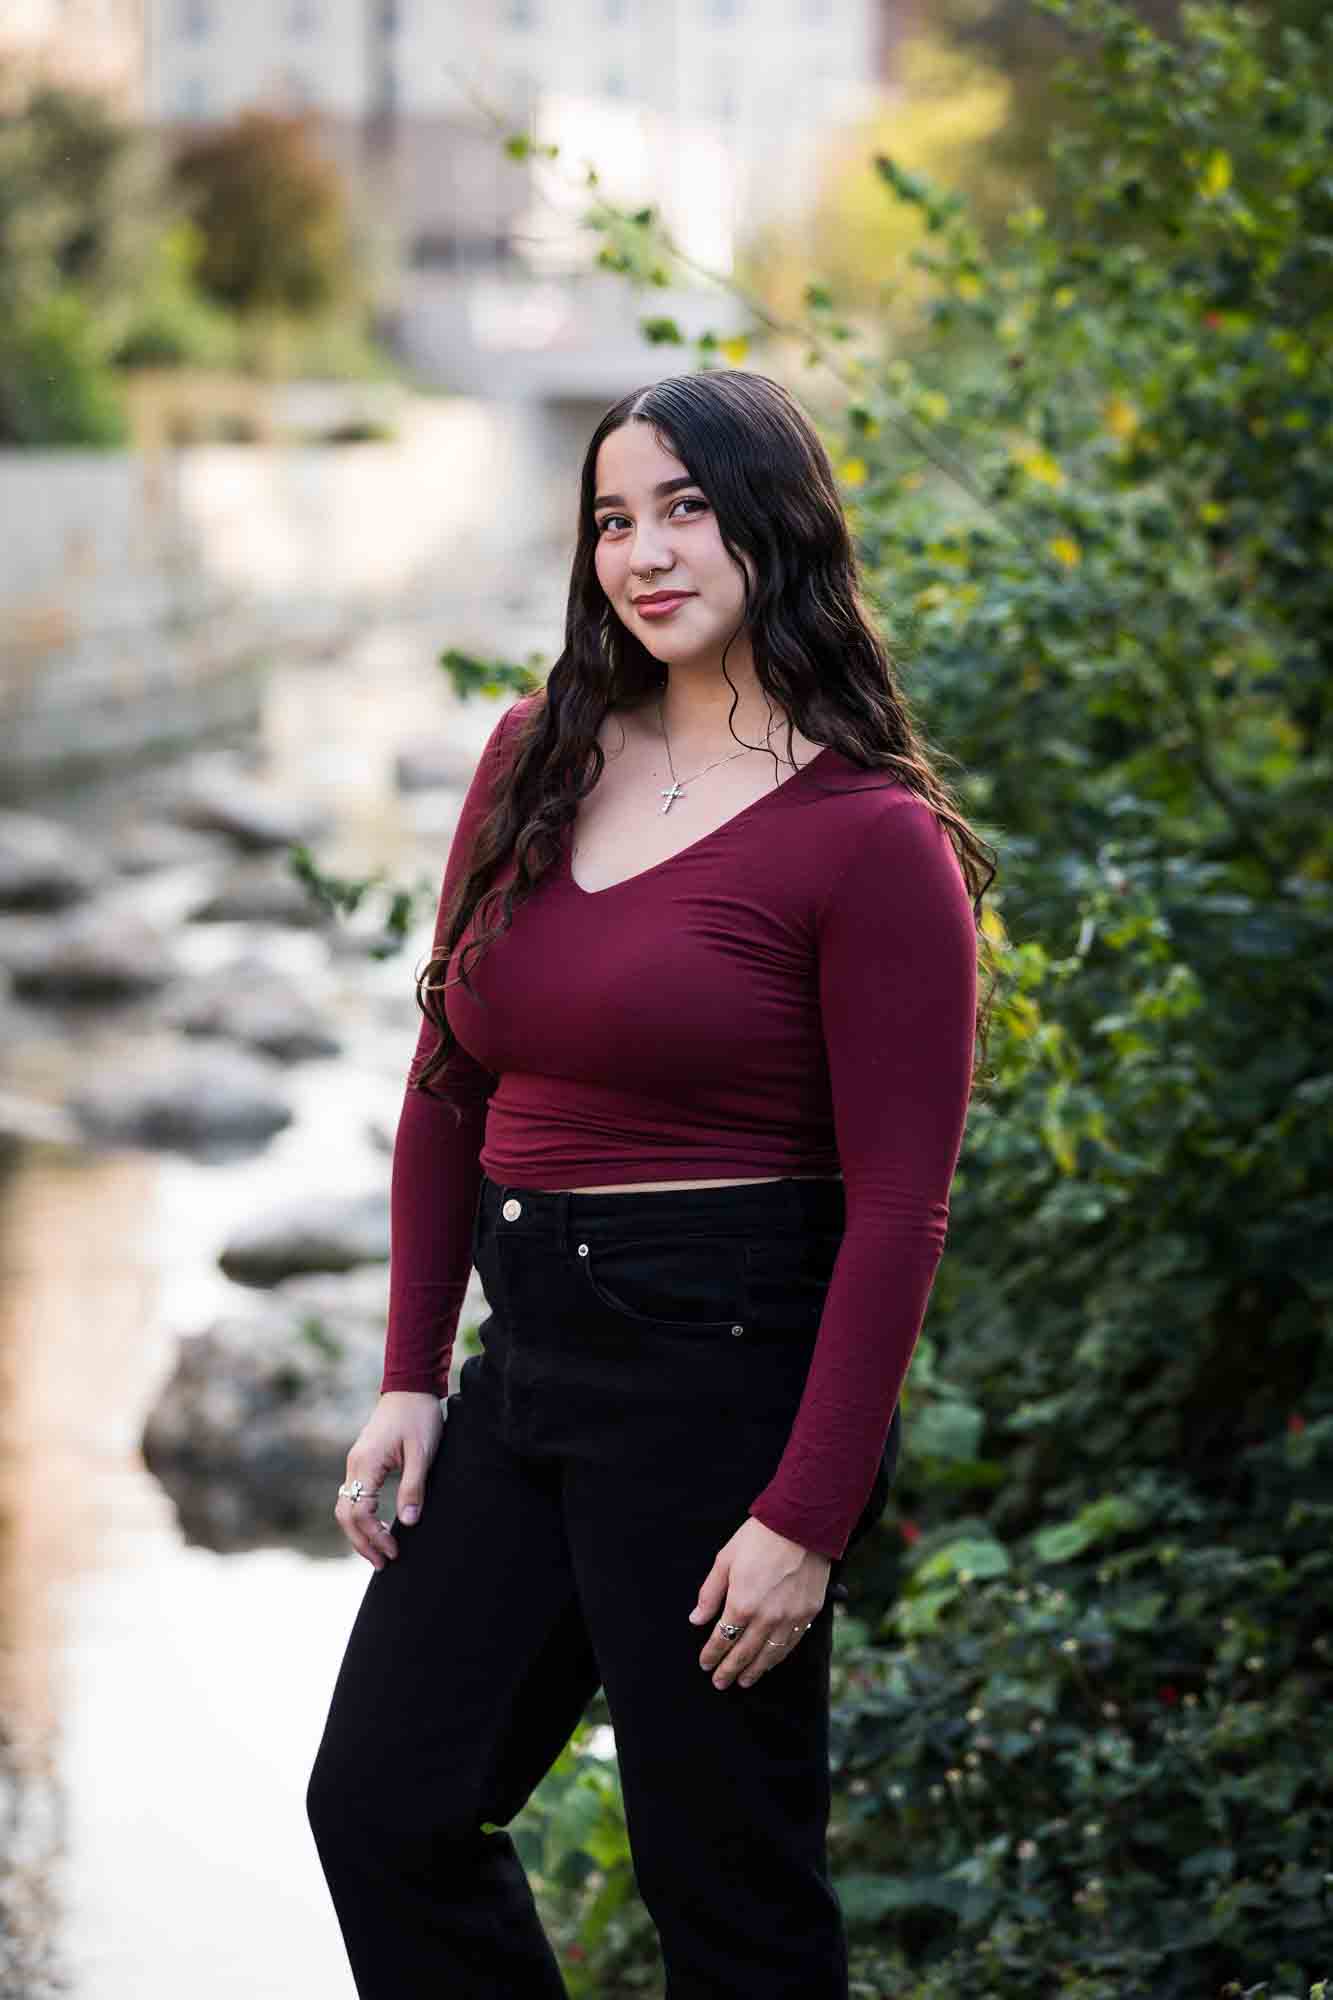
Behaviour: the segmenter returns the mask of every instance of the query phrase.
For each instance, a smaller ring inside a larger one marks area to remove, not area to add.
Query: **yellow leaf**
[[[1215,149],[1207,158],[1199,184],[1200,191],[1208,198],[1216,197],[1230,186],[1232,178],[1232,164],[1229,154],[1221,149]]]
[[[1052,455],[1029,440],[1013,447],[1013,455],[1017,461],[1032,478],[1055,487],[1062,487],[1065,482],[1065,476],[1062,469]]]
[[[1071,568],[1078,565],[1082,559],[1082,551],[1079,543],[1070,536],[1058,536],[1049,541],[1047,545],[1049,552],[1064,565]]]
[[[1003,1011],[1009,1030],[1016,1039],[1027,1040],[1035,1034],[1040,1024],[1040,1013],[1034,1002],[1024,993],[1013,993]]]
[[[1110,398],[1103,410],[1103,419],[1106,429],[1118,438],[1126,439],[1132,436],[1139,426],[1141,419],[1137,407],[1126,398],[1116,395]]]
[[[1207,524],[1215,524],[1226,518],[1227,512],[1227,507],[1219,502],[1204,502],[1200,509],[1200,518]]]
[[[742,334],[723,340],[720,344],[720,352],[731,362],[738,365],[746,359],[749,351],[748,338]]]
[[[948,599],[948,589],[942,584],[937,582],[929,585],[915,595],[914,603],[919,608],[928,608],[945,603]]]
[[[1077,296],[1074,287],[1064,286],[1056,290],[1052,295],[1052,303],[1058,308],[1063,309],[1071,305]]]
[[[856,486],[864,483],[868,475],[868,468],[866,462],[857,456],[844,460],[838,470],[839,479],[846,485]]]
[[[969,273],[962,273],[955,279],[955,290],[960,297],[971,300],[981,296],[983,289],[982,283],[976,275]]]
[[[941,422],[949,415],[950,405],[948,398],[936,391],[927,391],[920,397],[918,407],[921,415],[929,422]]]

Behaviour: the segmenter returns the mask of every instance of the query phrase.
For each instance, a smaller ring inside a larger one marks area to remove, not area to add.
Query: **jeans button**
[[[589,1253],[589,1246],[585,1243],[580,1243],[577,1247],[577,1254],[581,1257],[586,1257]]]
[[[739,1336],[743,1334],[744,1330],[743,1324],[733,1324],[730,1330],[733,1336]]]
[[[517,1218],[521,1213],[521,1204],[517,1199],[511,1198],[503,1202],[502,1213],[504,1218],[511,1221]]]

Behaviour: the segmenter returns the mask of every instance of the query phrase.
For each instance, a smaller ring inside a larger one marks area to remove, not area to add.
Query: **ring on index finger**
[[[362,1480],[358,1478],[342,1484],[338,1489],[338,1497],[351,1500],[354,1504],[364,1498],[374,1502],[378,1497],[378,1491],[374,1492],[369,1491]]]

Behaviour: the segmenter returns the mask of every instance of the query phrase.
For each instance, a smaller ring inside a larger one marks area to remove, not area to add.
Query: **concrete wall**
[[[79,776],[221,731],[248,728],[258,712],[264,661],[280,649],[321,647],[382,614],[468,601],[517,585],[570,534],[580,440],[539,404],[421,398],[407,401],[394,439],[333,446],[204,444],[153,453],[0,452],[0,797],[24,799]]]

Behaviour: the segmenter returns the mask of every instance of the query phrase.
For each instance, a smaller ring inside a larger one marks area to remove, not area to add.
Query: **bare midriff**
[[[602,1193],[661,1191],[702,1187],[760,1184],[764,1182],[786,1178],[802,1179],[809,1178],[842,1178],[841,1173],[827,1175],[810,1175],[747,1177],[701,1180],[686,1180],[652,1183],[634,1183],[573,1188],[568,1190],[540,1190],[545,1192]]]

